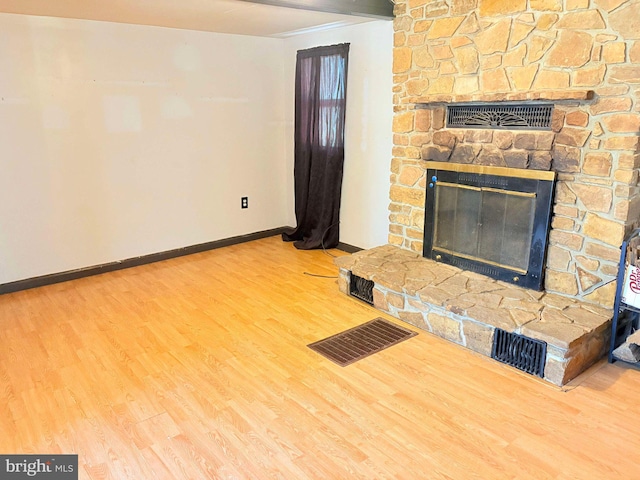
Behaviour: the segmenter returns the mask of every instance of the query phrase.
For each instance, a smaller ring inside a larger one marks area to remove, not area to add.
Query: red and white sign
[[[626,268],[621,300],[626,304],[636,307],[640,307],[640,268],[630,265],[629,264]]]

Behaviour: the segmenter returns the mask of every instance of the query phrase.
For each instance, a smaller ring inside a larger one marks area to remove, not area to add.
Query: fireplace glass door
[[[516,176],[527,171],[495,167],[485,167],[427,162],[433,168],[428,168],[430,182],[427,188],[427,201],[425,215],[425,256],[527,287],[540,289],[551,205],[551,196],[554,176],[552,172],[537,172],[528,176],[542,176],[543,178],[523,178]],[[464,171],[450,171],[453,167]]]
[[[504,190],[445,183],[438,183],[436,194],[434,237],[433,249],[459,255],[471,259],[481,260],[493,265],[512,269],[521,273],[527,272],[532,237],[536,195],[532,193],[513,192]]]

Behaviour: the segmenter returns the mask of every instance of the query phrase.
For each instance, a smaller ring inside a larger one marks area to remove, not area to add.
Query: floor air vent
[[[355,297],[373,306],[373,292],[374,282],[355,275],[350,271],[350,287],[349,291],[351,296]]]
[[[543,377],[546,357],[546,343],[541,341],[531,339],[524,336],[512,333],[496,328],[492,350],[492,358],[512,366],[532,375]]]
[[[362,325],[353,328],[320,341],[307,345],[312,349],[341,366],[345,366],[401,342],[418,334],[379,317]]]

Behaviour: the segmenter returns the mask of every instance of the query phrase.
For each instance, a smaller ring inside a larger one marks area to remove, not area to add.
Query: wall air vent
[[[452,105],[447,105],[447,128],[466,128],[528,130],[550,130],[553,111],[553,104],[547,103],[501,103],[464,104]]]
[[[508,332],[496,327],[495,331],[491,357],[525,372],[540,377],[544,377],[544,370],[546,358],[546,342],[532,339],[524,336]]]
[[[373,306],[373,294],[374,282],[358,276],[350,272],[350,280],[349,291],[350,295],[359,299]]]

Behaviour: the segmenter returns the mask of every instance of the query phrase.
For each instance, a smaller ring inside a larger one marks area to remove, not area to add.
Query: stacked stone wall
[[[389,243],[421,253],[422,249],[426,179],[423,161],[430,160],[482,164],[557,171],[557,182],[544,289],[608,307],[613,303],[619,248],[625,235],[640,223],[640,192],[638,185],[640,114],[640,0],[397,0],[394,24],[394,144],[391,171]],[[555,104],[551,131],[533,132],[445,128],[445,107],[446,103],[545,100]]]

